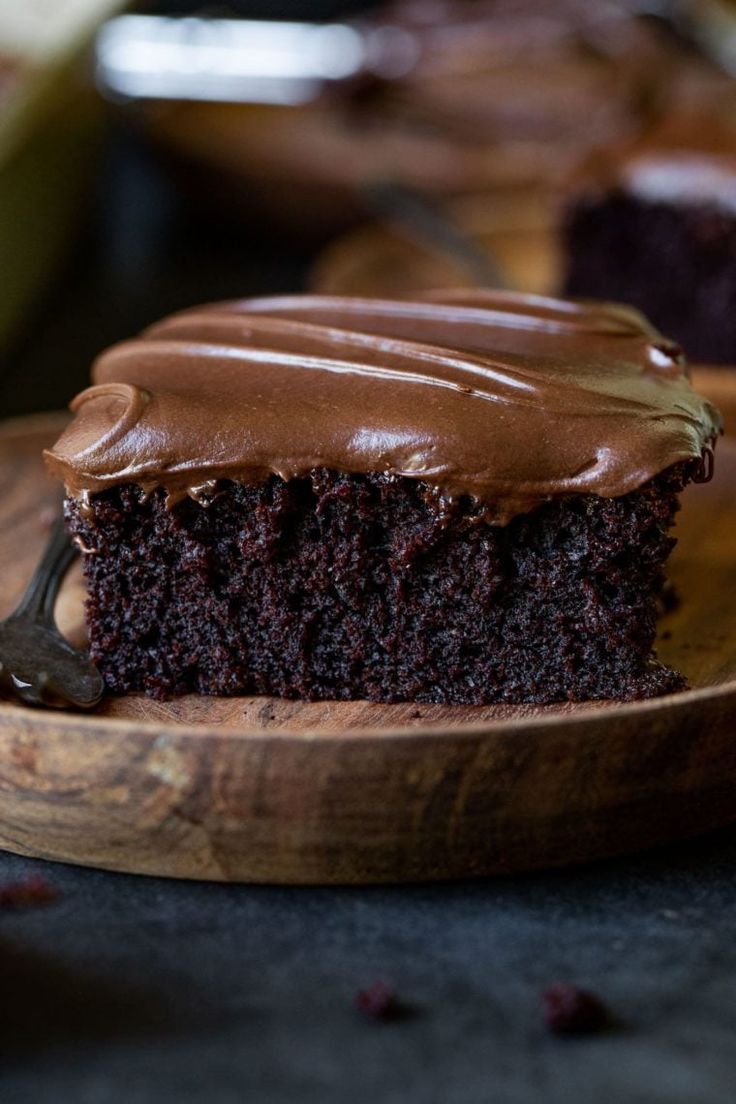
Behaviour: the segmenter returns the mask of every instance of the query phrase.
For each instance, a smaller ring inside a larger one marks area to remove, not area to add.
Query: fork
[[[30,706],[59,708],[70,707],[84,709],[95,707],[105,690],[101,675],[85,653],[75,648],[60,634],[54,618],[55,601],[64,578],[77,553],[65,530],[62,518],[57,518],[45,550],[22,599],[13,613],[0,624],[0,691],[11,694]]]

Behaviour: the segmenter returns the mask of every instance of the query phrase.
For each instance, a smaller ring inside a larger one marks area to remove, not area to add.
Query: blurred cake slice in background
[[[564,288],[571,295],[621,299],[638,307],[684,346],[693,359],[712,363],[736,364],[736,81],[724,74],[707,74],[685,73],[673,90],[672,108],[654,130],[626,148],[614,149],[590,161],[573,185],[564,228]]]
[[[549,175],[534,195],[519,187],[505,194],[490,189],[442,201],[446,214],[465,235],[495,259],[505,286],[530,292],[610,299],[631,303],[647,314],[660,329],[678,339],[695,361],[736,364],[736,80],[723,64],[673,38],[668,45],[666,74],[654,72],[657,89],[639,118],[639,130],[590,151],[565,180]],[[387,218],[382,225],[361,227],[328,246],[313,270],[312,287],[336,294],[375,294],[383,286],[398,294],[439,286],[478,284],[477,277],[461,256],[439,243],[420,240],[411,227]],[[554,69],[540,68],[537,79],[542,85]],[[589,94],[580,100],[594,112],[596,99]],[[507,110],[520,112],[521,98],[513,98]],[[464,54],[466,75],[471,70],[472,49]],[[449,48],[443,64],[451,71]],[[532,95],[534,80],[523,95]]]

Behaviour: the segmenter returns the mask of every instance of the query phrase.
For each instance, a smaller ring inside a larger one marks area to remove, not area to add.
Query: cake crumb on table
[[[41,875],[33,874],[17,881],[0,884],[0,909],[21,910],[47,905],[56,901],[59,895],[57,890]]]
[[[354,999],[355,1008],[366,1017],[378,1021],[384,1022],[401,1018],[404,1009],[393,986],[381,980],[377,980],[367,987],[358,990]]]
[[[611,1017],[606,1007],[597,995],[574,984],[562,982],[551,984],[542,992],[541,996],[546,1026],[555,1035],[581,1035],[598,1033],[611,1025]]]

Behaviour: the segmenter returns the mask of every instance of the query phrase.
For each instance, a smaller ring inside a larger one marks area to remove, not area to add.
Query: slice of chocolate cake
[[[674,542],[669,532],[684,484],[707,477],[721,420],[710,404],[691,389],[680,352],[631,309],[608,304],[589,305],[495,292],[441,292],[413,301],[301,296],[244,301],[184,311],[103,355],[94,367],[94,385],[73,401],[74,420],[45,459],[67,488],[67,519],[84,557],[92,654],[113,692],[271,694],[292,697],[478,703],[640,698],[679,689],[684,679],[657,663],[652,651],[664,563]]]
[[[736,128],[729,142],[701,132],[699,136],[694,129],[660,135],[617,159],[594,166],[581,183],[569,213],[564,236],[567,271],[564,288],[569,295],[613,298],[631,303],[646,313],[658,327],[681,343],[693,359],[714,363],[736,363]]]

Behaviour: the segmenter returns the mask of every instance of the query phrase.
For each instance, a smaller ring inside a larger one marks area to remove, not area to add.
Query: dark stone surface
[[[732,1098],[736,1020],[736,829],[656,853],[577,870],[454,885],[352,889],[238,887],[153,880],[0,857],[0,880],[40,870],[62,893],[57,903],[24,912],[0,912],[0,968],[3,980],[0,1087],[3,1104],[152,1104],[168,1100],[199,1104],[257,1101],[267,1104],[406,1104],[569,1104],[723,1104]],[[559,1039],[545,1032],[539,992],[560,978],[582,985],[602,996],[619,1025],[599,1036]],[[371,1022],[354,1010],[355,991],[379,978],[392,983],[413,1013],[387,1023]]]

